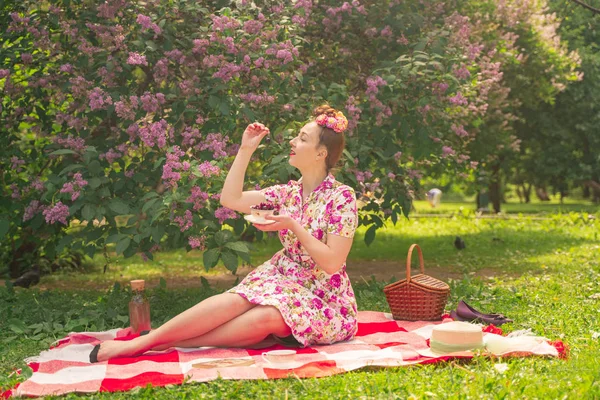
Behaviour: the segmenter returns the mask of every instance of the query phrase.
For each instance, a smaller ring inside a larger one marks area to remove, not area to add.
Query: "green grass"
[[[600,206],[589,201],[576,200],[567,198],[562,205],[557,199],[546,202],[542,202],[537,199],[528,204],[512,201],[507,203],[501,204],[501,214],[536,214],[540,216],[551,214],[576,212],[585,213],[596,213],[600,212]],[[431,207],[427,201],[415,201],[413,211],[416,215],[423,214],[451,214],[463,211],[476,211],[476,206],[475,201],[444,201],[442,198],[442,202],[436,208]],[[489,209],[493,209],[491,203]]]
[[[569,360],[539,358],[477,358],[468,362],[455,362],[399,368],[363,370],[323,379],[288,379],[273,381],[218,381],[165,388],[144,388],[135,392],[89,395],[95,398],[322,398],[530,398],[548,399],[561,398],[585,399],[600,398],[600,339],[595,336],[600,330],[600,218],[590,219],[584,214],[548,215],[547,219],[522,218],[515,220],[476,219],[459,213],[451,218],[413,218],[381,231],[369,249],[363,243],[364,228],[359,230],[349,263],[358,263],[370,260],[405,260],[408,245],[415,242],[422,246],[427,265],[459,272],[461,278],[450,281],[452,296],[447,308],[452,309],[459,299],[464,299],[480,310],[501,312],[515,320],[513,324],[504,325],[505,331],[531,328],[533,332],[553,339],[562,339],[571,347]],[[128,289],[119,285],[113,286],[114,279],[125,281],[132,277],[163,276],[168,286],[170,274],[176,273],[197,280],[201,265],[201,255],[174,252],[159,254],[153,263],[144,263],[136,259],[122,260],[110,267],[104,279],[98,265],[88,274],[60,274],[58,279],[73,287],[82,287],[84,281],[100,279],[103,290],[10,290],[0,286],[0,385],[6,387],[23,378],[7,377],[12,370],[24,366],[22,359],[47,348],[50,342],[70,332],[127,326]],[[207,286],[172,290],[163,285],[150,288],[153,323],[157,325],[217,291]],[[388,311],[382,289],[386,282],[368,281],[355,285],[359,309]],[[278,247],[275,240],[254,244],[253,264],[265,259]],[[467,243],[466,250],[458,251],[451,245],[455,235],[460,235]],[[505,362],[510,368],[501,375],[493,366]],[[44,277],[45,283],[51,287],[51,278]],[[70,395],[66,398],[78,398],[82,396]]]

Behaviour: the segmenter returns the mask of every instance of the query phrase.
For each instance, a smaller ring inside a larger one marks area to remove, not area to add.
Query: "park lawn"
[[[589,201],[584,201],[576,199],[565,198],[562,205],[559,200],[553,198],[551,201],[542,202],[537,199],[533,199],[530,203],[520,203],[516,200],[501,204],[501,214],[535,214],[538,216],[546,216],[552,214],[576,212],[585,213],[598,213],[600,210],[600,206]],[[419,200],[413,202],[414,207],[412,211],[415,215],[428,214],[451,214],[463,212],[474,212],[476,209],[476,204],[474,200],[470,201],[459,201],[452,199],[447,201],[442,198],[442,202],[433,209],[427,201]],[[490,203],[489,210],[493,209]]]
[[[349,263],[367,260],[404,260],[408,246],[415,242],[422,246],[427,265],[445,267],[461,273],[462,279],[450,280],[452,296],[447,308],[452,309],[460,299],[464,299],[480,310],[502,312],[516,322],[502,326],[507,331],[531,328],[534,333],[566,342],[570,348],[570,358],[566,360],[539,358],[477,358],[469,362],[456,362],[410,367],[364,370],[322,379],[287,379],[275,381],[219,381],[166,388],[145,388],[134,392],[92,395],[96,398],[316,398],[497,398],[600,398],[600,320],[600,218],[592,219],[585,214],[550,215],[547,219],[490,220],[458,215],[451,218],[413,218],[381,231],[372,245],[367,248],[363,242],[364,229],[359,230]],[[0,385],[6,388],[22,378],[7,377],[12,370],[24,366],[22,359],[47,348],[52,341],[65,336],[69,331],[100,330],[127,326],[128,288],[106,278],[103,290],[28,290],[0,287],[0,380]],[[205,286],[173,290],[168,288],[169,274],[175,270],[195,280],[201,265],[201,256],[173,252],[158,254],[154,262],[145,264],[135,260],[121,260],[117,266],[110,266],[108,274],[123,275],[126,279],[157,274],[166,278],[161,284],[150,289],[153,321],[155,326],[218,290]],[[368,280],[354,285],[360,310],[388,311],[382,289],[386,282]],[[255,244],[252,262],[256,264],[267,258],[278,246],[275,240]],[[81,279],[97,279],[103,276],[96,265],[88,275],[61,274],[60,278],[80,287]],[[466,250],[458,251],[451,245],[457,234],[468,244]],[[509,366],[505,373],[498,372],[494,366],[503,363]]]
[[[423,249],[428,265],[447,268],[453,272],[465,273],[483,270],[489,271],[498,270],[506,273],[537,269],[546,264],[544,257],[548,253],[563,247],[573,239],[570,233],[564,231],[563,225],[569,226],[593,221],[588,213],[595,210],[587,210],[583,213],[553,214],[533,214],[511,215],[518,220],[499,218],[478,218],[474,212],[466,209],[468,203],[456,203],[463,207],[463,211],[456,207],[453,214],[446,218],[424,218],[415,213],[408,219],[403,217],[394,225],[388,221],[386,227],[378,230],[375,241],[369,247],[364,244],[365,226],[358,229],[348,263],[358,263],[376,260],[398,261],[401,265],[406,258],[406,251],[411,243],[419,243]],[[161,278],[168,280],[189,280],[189,286],[198,286],[200,276],[211,277],[221,274],[230,274],[221,263],[213,270],[205,271],[201,251],[179,250],[155,253],[153,261],[145,261],[138,255],[128,258],[111,256],[110,263],[104,273],[105,258],[99,254],[85,264],[85,274],[75,271],[65,271],[42,277],[41,286],[53,288],[85,287],[90,288],[107,288],[117,281],[122,284],[143,277],[156,283]],[[264,241],[251,243],[251,265],[256,267],[268,259],[282,247],[277,237],[273,235]],[[466,243],[468,251],[458,253],[453,245],[456,236],[460,236]],[[516,261],[505,262],[512,257],[512,253],[527,255]],[[552,237],[540,242],[538,236],[547,236],[548,232],[553,232]],[[600,206],[596,208],[592,218],[600,219]]]

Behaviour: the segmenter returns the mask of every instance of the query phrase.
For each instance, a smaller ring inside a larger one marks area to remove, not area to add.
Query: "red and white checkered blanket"
[[[3,393],[3,397],[57,395],[73,392],[86,393],[124,391],[148,385],[161,386],[186,382],[204,382],[213,380],[219,377],[225,379],[273,379],[286,377],[291,374],[300,378],[311,377],[323,377],[354,370],[367,366],[392,367],[422,363],[431,363],[458,357],[472,358],[472,353],[466,352],[450,356],[430,357],[423,356],[418,353],[429,348],[429,338],[435,324],[452,321],[446,318],[443,322],[414,322],[393,320],[390,314],[363,310],[359,314],[359,330],[354,340],[330,345],[297,349],[296,361],[288,365],[273,365],[263,359],[261,354],[267,351],[285,348],[277,343],[261,349],[211,348],[207,347],[190,349],[175,348],[160,352],[149,352],[140,357],[120,358],[94,364],[89,363],[89,355],[95,344],[107,339],[130,340],[137,335],[131,335],[130,328],[98,332],[73,333],[61,340],[51,349],[26,360],[33,371],[33,375],[11,391]],[[559,356],[557,348],[546,342],[525,352],[520,351],[519,355],[533,354]],[[484,330],[484,335],[495,335]]]

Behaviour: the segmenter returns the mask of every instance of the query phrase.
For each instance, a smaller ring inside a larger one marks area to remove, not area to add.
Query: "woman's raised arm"
[[[244,132],[241,145],[227,176],[221,193],[220,202],[223,206],[245,214],[250,214],[250,206],[266,201],[265,196],[258,191],[243,191],[243,187],[245,175],[251,157],[263,138],[269,133],[269,129],[260,123],[254,123],[249,125]]]

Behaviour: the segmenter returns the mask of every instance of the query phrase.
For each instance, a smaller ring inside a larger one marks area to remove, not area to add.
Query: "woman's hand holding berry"
[[[241,148],[253,151],[255,151],[263,138],[270,133],[269,128],[258,122],[254,122],[256,123],[249,124],[245,130],[242,137]]]

